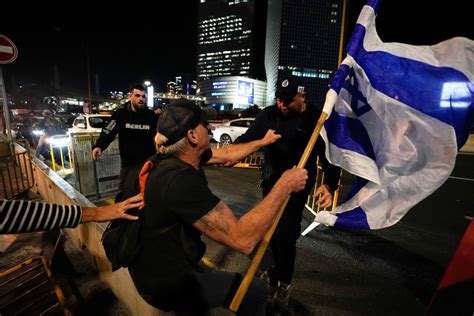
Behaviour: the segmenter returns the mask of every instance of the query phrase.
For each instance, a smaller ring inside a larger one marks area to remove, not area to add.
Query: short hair
[[[143,85],[139,83],[136,83],[134,84],[130,87],[129,92],[132,93],[134,89],[136,89],[140,91],[145,91],[145,89]]]
[[[157,144],[159,147],[158,151],[162,154],[166,154],[172,156],[177,157],[182,154],[188,149],[189,145],[187,138],[188,137],[184,137],[179,140],[175,143],[171,145],[167,146],[163,145],[168,141],[168,139],[165,135],[158,133],[157,134]]]

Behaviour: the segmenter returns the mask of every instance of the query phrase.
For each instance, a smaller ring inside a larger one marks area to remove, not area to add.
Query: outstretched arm
[[[135,220],[139,217],[130,215],[125,212],[130,209],[140,207],[142,200],[141,193],[124,201],[120,202],[110,205],[99,207],[82,207],[83,212],[81,220],[81,223],[92,222],[90,221],[100,222],[113,220],[119,218]]]
[[[62,205],[36,201],[14,200],[0,200],[0,234],[17,233],[70,228],[76,227],[79,223],[83,223],[93,221],[106,221],[121,218],[134,220],[138,217],[126,214],[127,210],[141,206],[142,197],[138,195],[116,204],[100,207],[83,207],[76,205]]]
[[[276,131],[269,129],[263,138],[253,141],[246,143],[235,144],[219,148],[212,149],[213,155],[211,159],[206,164],[221,164],[230,165],[244,158],[263,147],[271,144],[275,142],[282,137],[274,132]]]
[[[277,182],[269,194],[254,208],[238,219],[233,214],[231,210],[225,203],[220,201],[211,211],[192,224],[199,230],[211,238],[230,247],[235,250],[245,254],[249,254],[271,226],[277,212],[285,200],[293,192],[301,191],[305,186],[307,178],[307,170],[299,168],[295,168],[286,171]]]

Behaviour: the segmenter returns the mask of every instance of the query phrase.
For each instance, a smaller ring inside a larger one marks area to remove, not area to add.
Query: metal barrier
[[[113,141],[98,159],[94,161],[92,158],[92,149],[100,134],[70,134],[71,142],[72,160],[74,165],[75,185],[76,189],[80,191],[85,197],[100,199],[107,196],[115,195],[118,191],[120,168],[120,156],[118,144],[118,140]]]
[[[72,315],[69,309],[66,308],[64,295],[62,291],[52,279],[52,275],[45,258],[41,256],[31,259],[0,273],[0,315],[38,315],[53,314]]]
[[[246,157],[245,159],[241,160],[236,164],[232,167],[241,168],[247,168],[258,169],[262,166],[263,162],[263,153],[259,151],[258,151]]]
[[[56,135],[49,138],[50,154],[52,167],[55,172],[62,176],[65,176],[73,172],[73,165],[72,148],[70,138],[68,135]],[[57,152],[59,155],[59,165],[57,161],[56,161],[58,157],[56,156]],[[68,162],[68,167],[67,169],[66,162]],[[63,152],[67,149],[67,153]]]
[[[14,145],[15,141],[8,141],[6,142],[0,142],[0,198],[5,199],[12,199],[32,188],[34,184],[34,178],[32,173],[30,151],[28,142],[18,141],[26,150],[15,154]]]

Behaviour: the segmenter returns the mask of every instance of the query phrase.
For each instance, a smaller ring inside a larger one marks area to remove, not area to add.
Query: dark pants
[[[300,236],[301,228],[302,214],[310,189],[313,186],[310,184],[302,191],[292,194],[273,236],[270,242],[270,248],[271,248],[274,261],[274,266],[270,272],[270,278],[273,286],[278,280],[288,284],[291,283],[295,267],[296,249],[296,242]],[[266,196],[272,188],[263,186],[263,195]]]
[[[119,185],[118,187],[119,191],[115,198],[115,202],[119,202],[131,197],[139,193],[140,193],[139,182],[138,177],[142,167],[144,163],[142,163],[132,166],[124,166],[120,168]]]
[[[193,315],[203,315],[212,308],[229,306],[239,286],[242,279],[242,275],[238,273],[223,271],[208,268],[204,268],[193,272],[186,284],[179,284],[175,286],[165,287],[155,296],[140,293],[145,300],[150,304],[158,308],[166,311],[185,312],[192,312]],[[266,300],[268,293],[268,286],[261,279],[254,279],[250,285],[248,290],[237,312],[237,315],[265,315],[266,309]]]

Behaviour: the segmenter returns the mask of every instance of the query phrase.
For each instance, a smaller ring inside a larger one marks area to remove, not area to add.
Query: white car
[[[105,127],[110,121],[112,115],[102,114],[86,114],[80,115],[73,121],[72,127],[68,129],[68,133],[100,133],[103,127]]]
[[[245,133],[250,126],[253,122],[255,118],[240,118],[242,119],[237,119],[226,122],[221,125],[214,130],[213,131],[213,138],[217,141],[222,145],[228,145],[233,143],[236,139],[236,138]]]

